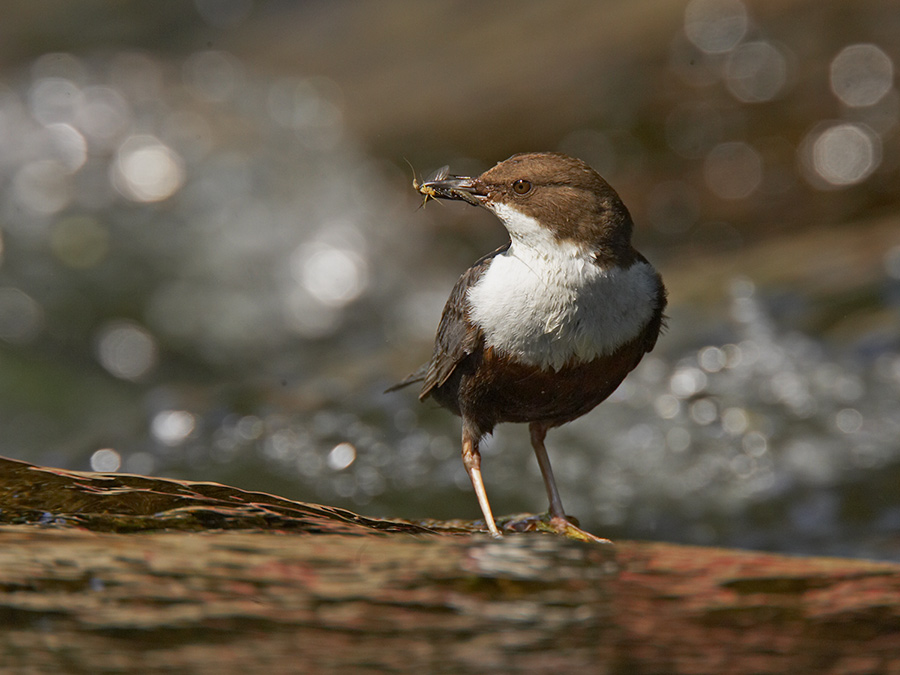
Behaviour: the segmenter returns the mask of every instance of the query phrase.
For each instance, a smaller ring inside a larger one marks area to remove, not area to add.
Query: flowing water
[[[0,81],[0,406],[2,454],[46,465],[213,480],[299,499],[341,505],[374,517],[479,517],[459,456],[459,421],[408,391],[382,393],[427,358],[440,311],[457,273],[503,239],[499,225],[465,205],[420,205],[405,167],[376,157],[348,130],[335,82],[314,76],[258,73],[226,51],[201,50],[180,61],[128,50],[87,58],[65,53],[44,55]],[[807,269],[811,283],[792,284],[781,261],[738,267],[742,250],[753,248],[753,222],[772,228],[772,212],[741,210],[748,199],[780,204],[782,218],[791,217],[791,190],[801,183],[818,210],[830,209],[846,186],[870,184],[842,206],[843,220],[894,217],[899,105],[888,48],[860,40],[833,52],[831,86],[845,111],[839,119],[804,118],[807,129],[784,160],[784,138],[727,139],[733,114],[688,95],[672,101],[664,120],[665,154],[654,155],[620,130],[575,129],[557,147],[595,162],[635,207],[642,250],[673,280],[669,333],[606,404],[547,438],[564,503],[588,528],[604,535],[900,559],[900,226],[877,229],[887,243],[852,268],[841,263],[847,251],[833,245],[816,261],[800,255],[786,263]],[[801,72],[788,48],[775,40],[731,34],[697,9],[714,3],[692,2],[668,68],[686,70],[691,51],[710,56],[685,78],[724,68],[726,92],[741,109],[787,96]],[[495,513],[544,510],[544,493],[524,428],[501,427],[484,448],[484,473]],[[696,160],[693,177],[652,179],[664,155]],[[715,203],[734,210],[733,223],[708,219],[694,177]],[[717,255],[737,267],[706,268]],[[633,189],[643,166],[647,192]],[[466,159],[456,170],[488,167]]]

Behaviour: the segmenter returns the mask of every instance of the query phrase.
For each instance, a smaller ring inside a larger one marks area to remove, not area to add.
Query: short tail
[[[391,393],[415,383],[423,381],[428,368],[428,364],[425,364],[413,373],[409,375],[403,380],[398,383],[393,385],[385,390],[384,393]]]

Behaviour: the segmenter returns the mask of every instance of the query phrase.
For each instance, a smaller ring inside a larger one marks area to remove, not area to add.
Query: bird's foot
[[[599,537],[588,532],[579,527],[576,519],[570,516],[561,517],[559,516],[551,516],[549,522],[550,528],[557,533],[571,539],[606,545],[613,545],[609,539]]]
[[[502,531],[511,532],[549,532],[562,535],[570,539],[608,545],[613,544],[610,540],[598,537],[580,528],[577,519],[573,516],[554,516],[548,513],[532,514],[515,516],[499,519],[497,523]]]

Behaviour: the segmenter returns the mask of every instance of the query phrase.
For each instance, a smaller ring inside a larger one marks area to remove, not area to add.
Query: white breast
[[[589,253],[572,243],[557,241],[531,218],[500,205],[495,210],[511,233],[512,244],[507,251],[493,258],[487,270],[468,293],[470,319],[484,331],[487,344],[501,353],[533,365],[558,369],[569,362],[585,362],[610,353],[639,334],[653,316],[658,288],[657,274],[648,263],[638,262],[627,268],[601,268],[591,258]]]

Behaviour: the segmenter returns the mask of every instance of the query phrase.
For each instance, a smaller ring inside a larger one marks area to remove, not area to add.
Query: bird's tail
[[[423,381],[428,368],[427,362],[414,372],[398,383],[393,385],[385,390],[384,393],[390,393],[398,390],[415,383]]]

